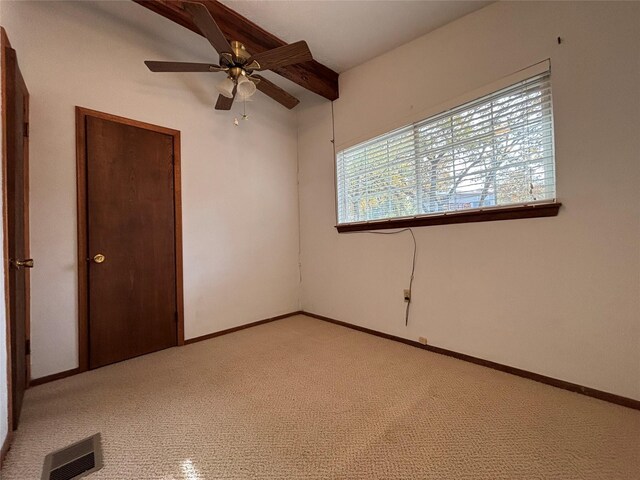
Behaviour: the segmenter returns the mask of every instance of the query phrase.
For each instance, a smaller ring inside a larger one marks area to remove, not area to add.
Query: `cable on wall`
[[[334,101],[331,101],[331,117],[332,133],[332,137],[330,141],[332,143],[333,153],[333,161],[332,159],[334,178],[334,191],[337,192],[337,169],[336,160],[337,156],[335,138],[335,126],[334,105]],[[338,205],[337,194],[334,197],[334,212],[337,220],[338,216]]]
[[[410,306],[412,299],[412,286],[414,278],[415,272],[417,249],[417,244],[415,236],[413,230],[410,228],[406,228],[395,231],[389,232],[378,232],[374,231],[370,232],[364,231],[347,232],[343,232],[343,234],[362,234],[385,235],[393,235],[408,232],[410,233],[413,241],[413,250],[411,271],[409,283],[409,298],[407,302],[405,313],[405,326],[409,326],[408,325]]]

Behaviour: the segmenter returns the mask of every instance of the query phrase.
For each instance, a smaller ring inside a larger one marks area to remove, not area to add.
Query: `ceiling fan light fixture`
[[[256,91],[256,85],[249,79],[244,75],[239,75],[237,82],[237,92],[241,98],[246,99],[252,96]]]
[[[235,85],[234,81],[231,78],[227,77],[215,86],[220,95],[229,98],[233,98],[234,96],[233,92]]]

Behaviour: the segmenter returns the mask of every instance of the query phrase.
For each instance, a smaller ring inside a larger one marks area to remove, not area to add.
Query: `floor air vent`
[[[49,454],[45,458],[43,472],[41,480],[74,480],[85,476],[102,468],[102,456],[100,435],[99,433]]]

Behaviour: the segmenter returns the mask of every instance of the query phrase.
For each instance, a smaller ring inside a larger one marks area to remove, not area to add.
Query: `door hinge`
[[[26,122],[24,124],[24,137],[29,138],[29,124],[30,123]]]
[[[25,355],[30,355],[30,341],[28,338],[25,342]]]

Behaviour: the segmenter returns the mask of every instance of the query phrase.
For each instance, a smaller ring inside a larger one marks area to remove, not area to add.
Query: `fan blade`
[[[294,43],[266,51],[252,56],[247,62],[248,65],[253,61],[257,61],[261,67],[258,70],[272,69],[285,66],[312,60],[312,55],[306,42],[304,41],[299,41]]]
[[[226,97],[222,95],[219,95],[216,103],[215,108],[217,110],[230,110],[233,104],[235,98],[236,92],[236,88],[234,88],[233,93],[233,97],[231,98]]]
[[[226,70],[217,65],[202,63],[176,62],[154,61],[144,61],[145,65],[153,72],[216,72],[224,71]]]
[[[260,75],[253,75],[252,78],[259,80],[256,84],[257,89],[267,95],[287,108],[290,109],[294,108],[299,102],[299,100],[284,90]]]
[[[207,38],[218,54],[227,53],[233,53],[232,49],[229,43],[206,7],[202,3],[184,2],[184,8],[191,16],[194,22],[203,35]]]

